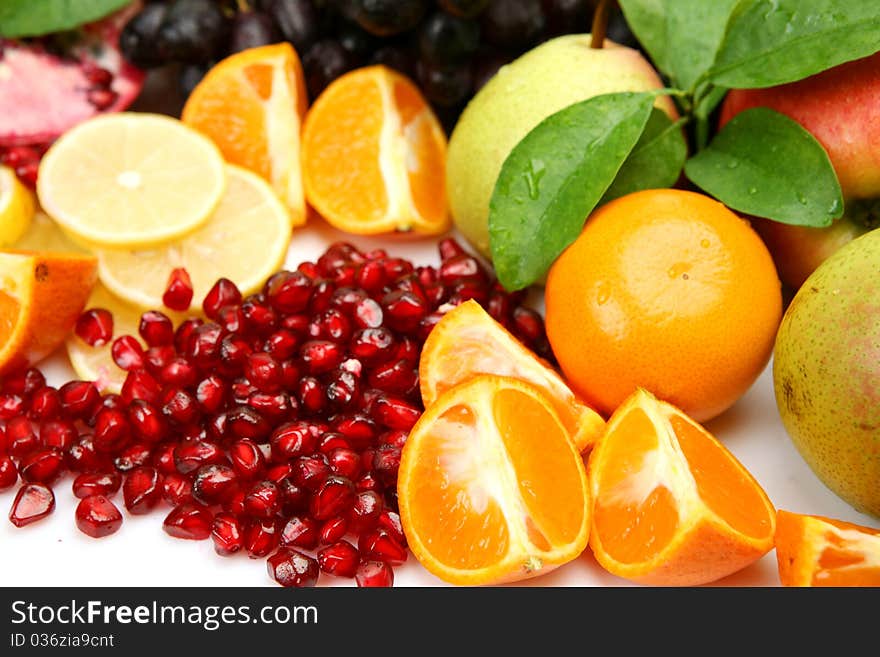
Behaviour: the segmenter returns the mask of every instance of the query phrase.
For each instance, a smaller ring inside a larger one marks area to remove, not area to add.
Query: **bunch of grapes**
[[[145,69],[176,65],[182,94],[186,96],[211,66],[223,57],[243,49],[283,41],[291,42],[302,59],[309,95],[313,100],[333,80],[353,68],[382,63],[414,79],[448,128],[469,99],[502,65],[548,38],[567,33],[589,31],[595,0],[152,0],[130,20],[119,40],[124,55],[135,65]],[[626,42],[632,39],[618,13],[612,20],[609,37]]]

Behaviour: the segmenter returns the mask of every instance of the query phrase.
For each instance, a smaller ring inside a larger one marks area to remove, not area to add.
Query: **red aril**
[[[113,502],[103,495],[95,494],[84,498],[79,503],[75,512],[76,525],[79,530],[93,538],[100,538],[108,536],[118,531],[122,526],[123,518],[119,510]]]

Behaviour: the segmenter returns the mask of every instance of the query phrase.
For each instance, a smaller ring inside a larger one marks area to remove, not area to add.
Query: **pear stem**
[[[609,11],[612,0],[600,0],[594,12],[592,22],[590,47],[594,49],[601,49],[604,45],[609,17]]]

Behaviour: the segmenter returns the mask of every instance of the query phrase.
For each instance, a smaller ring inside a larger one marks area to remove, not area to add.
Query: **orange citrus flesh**
[[[14,250],[0,251],[0,375],[35,363],[48,355],[63,343],[83,309],[97,278],[97,261],[93,256],[69,253],[37,252]]]
[[[572,437],[580,451],[589,450],[604,428],[605,423],[601,416],[578,398],[554,369],[527,348],[491,316],[474,300],[469,300],[446,313],[431,331],[423,347],[419,366],[420,386],[424,406],[429,406],[448,389],[479,374],[494,374],[522,379],[539,387],[552,403],[566,429]]]
[[[639,389],[614,413],[589,459],[589,473],[593,503],[591,547],[599,563],[613,574],[644,584],[693,586],[712,582],[739,570],[761,557],[772,548],[776,512],[762,488],[736,458],[714,437],[678,409]]]
[[[542,574],[577,557],[586,547],[589,529],[589,494],[584,464],[548,398],[538,388],[515,378],[481,375],[448,390],[429,407],[412,430],[403,450],[398,479],[398,494],[403,527],[414,555],[431,572],[452,584],[479,585],[515,581]]]
[[[378,234],[398,231],[440,235],[450,227],[445,189],[446,137],[436,117],[416,86],[407,78],[383,66],[371,66],[358,69],[342,76],[329,85],[308,111],[303,127],[302,146],[303,179],[307,201],[327,222],[340,229],[355,234]]]
[[[826,517],[799,514],[781,510],[777,513],[777,524],[775,542],[780,581],[784,586],[845,587],[865,586],[870,587],[880,587],[880,530]]]
[[[289,209],[295,226],[305,222],[306,213],[300,164],[300,128],[308,103],[301,64],[296,52],[289,43],[280,43],[245,50],[227,57],[212,68],[190,94],[182,112],[182,121],[209,137],[216,143],[227,162],[249,169],[271,183],[276,192]]]
[[[608,416],[638,387],[646,388],[702,423],[718,415],[740,398],[768,364],[782,311],[781,288],[771,256],[751,226],[720,203],[704,195],[683,190],[665,189],[634,192],[604,205],[591,215],[580,237],[551,265],[545,290],[547,335],[567,382],[587,402]]]

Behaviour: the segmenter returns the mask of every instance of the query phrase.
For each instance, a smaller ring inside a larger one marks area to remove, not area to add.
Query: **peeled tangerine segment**
[[[448,391],[431,406],[413,430],[404,450],[398,488],[405,531],[414,553],[430,571],[453,583],[482,584],[516,580],[543,572],[577,556],[586,545],[588,517],[588,494],[583,463],[552,407],[537,389],[515,379],[482,375]]]

